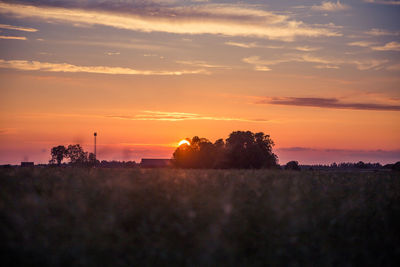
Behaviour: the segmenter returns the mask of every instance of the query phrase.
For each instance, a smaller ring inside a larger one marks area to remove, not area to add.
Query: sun
[[[183,145],[184,144],[189,145],[190,147],[190,142],[186,140],[181,140],[178,145],[179,146]]]

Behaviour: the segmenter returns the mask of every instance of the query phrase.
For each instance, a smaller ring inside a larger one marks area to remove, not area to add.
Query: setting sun
[[[178,146],[180,146],[184,144],[189,145],[190,147],[190,142],[186,140],[183,140],[179,142]]]

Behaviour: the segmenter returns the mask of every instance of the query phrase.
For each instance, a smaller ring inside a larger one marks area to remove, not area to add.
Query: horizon
[[[93,152],[93,132],[97,132],[97,159],[139,162],[141,158],[170,158],[180,140],[197,136],[206,138],[213,142],[220,138],[226,139],[231,132],[240,130],[267,133],[275,143],[273,150],[281,164],[294,160],[303,165],[351,162],[393,163],[400,160],[400,25],[400,1],[371,0],[293,1],[282,0],[237,2],[204,0],[100,1],[56,1],[0,0],[0,164],[19,164],[22,160],[48,164],[51,148],[58,145],[81,144],[86,151]]]

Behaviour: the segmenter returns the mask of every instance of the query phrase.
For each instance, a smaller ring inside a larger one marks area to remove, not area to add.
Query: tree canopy
[[[76,145],[70,145],[66,148],[65,146],[61,145],[52,148],[51,151],[51,160],[48,162],[51,164],[55,164],[60,165],[63,160],[65,159],[69,159],[69,163],[73,165],[93,165],[97,163],[98,161],[93,153],[89,153],[84,151],[82,147],[78,144],[74,144]]]
[[[184,144],[178,147],[173,154],[174,163],[176,167],[185,168],[237,168],[241,169],[262,168],[271,168],[277,166],[277,156],[272,151],[274,143],[270,137],[261,132],[257,133],[253,133],[249,131],[236,131],[231,133],[226,140],[220,139],[213,143],[207,139],[196,136],[191,139],[187,138],[191,145]]]

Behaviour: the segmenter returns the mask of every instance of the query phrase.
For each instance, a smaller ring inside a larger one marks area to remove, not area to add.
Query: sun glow
[[[186,140],[181,140],[178,145],[179,146],[183,145],[184,144],[189,145],[190,147],[190,142]]]

